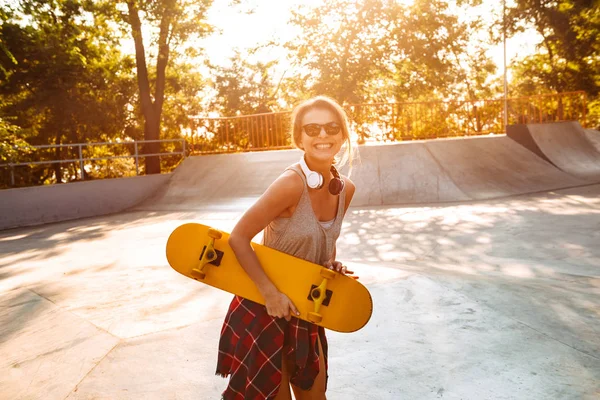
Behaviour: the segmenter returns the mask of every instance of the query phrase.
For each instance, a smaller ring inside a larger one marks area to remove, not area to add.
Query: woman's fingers
[[[281,293],[279,298],[274,301],[269,303],[265,305],[268,315],[275,318],[285,318],[288,322],[291,318],[291,316],[299,316],[300,314],[297,308],[293,303],[285,294]]]
[[[345,275],[350,275],[354,273],[354,271],[348,269],[347,266],[344,265],[340,262],[336,261],[333,264],[333,269],[336,271]]]
[[[294,316],[299,316],[300,314],[296,307],[290,299],[289,304],[289,308]]]
[[[285,313],[284,317],[287,321],[291,321],[291,316],[297,316],[300,314],[295,306],[292,301],[288,298],[288,302],[286,307],[285,308]]]

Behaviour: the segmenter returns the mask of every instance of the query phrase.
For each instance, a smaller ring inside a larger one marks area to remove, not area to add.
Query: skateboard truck
[[[219,239],[222,237],[222,233],[215,229],[209,228],[208,232],[208,236],[211,238],[207,246],[203,250],[199,262],[197,266],[191,270],[190,275],[195,279],[203,280],[206,276],[206,272],[205,269],[206,265],[218,259],[223,254],[219,254],[220,252],[214,248],[214,241]]]
[[[319,313],[321,305],[328,305],[332,295],[331,291],[327,290],[327,284],[329,280],[335,278],[336,274],[334,271],[329,270],[325,268],[321,268],[321,275],[324,279],[319,286],[314,286],[312,287],[308,298],[314,302],[314,311],[308,313],[308,320],[315,323],[320,323],[322,320],[322,315]]]

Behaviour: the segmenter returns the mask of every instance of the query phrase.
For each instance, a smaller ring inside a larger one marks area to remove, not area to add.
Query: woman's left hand
[[[351,275],[355,272],[350,270],[344,265],[338,261],[328,261],[328,262],[324,264],[324,267],[335,271],[344,275],[348,275],[354,278],[354,279],[358,279],[358,277],[354,276]]]

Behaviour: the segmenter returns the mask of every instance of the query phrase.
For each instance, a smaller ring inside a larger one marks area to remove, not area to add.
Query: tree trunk
[[[156,114],[155,105],[152,101],[144,48],[142,36],[141,22],[139,16],[138,9],[135,1],[128,1],[129,20],[132,30],[132,35],[134,40],[136,55],[136,61],[137,77],[140,95],[141,106],[145,121],[144,128],[144,140],[158,140],[160,131],[160,112]],[[155,174],[160,173],[160,158],[156,156],[154,157],[145,157],[146,174]],[[143,153],[148,154],[158,153],[159,143],[149,143],[143,147]],[[162,101],[157,108],[162,109]]]
[[[144,127],[145,137],[146,140],[158,140],[160,131],[160,117],[157,116],[155,112],[150,115],[146,116],[146,119]],[[146,174],[159,174],[161,171],[160,160],[159,156],[145,157]],[[160,143],[156,142],[152,142],[144,145],[145,153],[148,154],[156,154],[160,152]]]

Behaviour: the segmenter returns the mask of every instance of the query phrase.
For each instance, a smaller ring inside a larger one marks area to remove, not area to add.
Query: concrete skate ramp
[[[448,202],[470,200],[470,198],[458,188],[426,148],[424,142],[411,142],[391,145],[365,146],[360,146],[360,158],[353,167],[351,177],[357,189],[352,205],[383,205],[390,204]],[[347,169],[342,170],[346,173]]]
[[[600,131],[592,129],[585,129],[585,134],[588,139],[593,145],[596,150],[600,153]]]
[[[216,211],[243,210],[253,203],[280,174],[284,171],[286,167],[298,161],[301,156],[300,150],[285,150],[279,151],[226,154],[189,157],[176,169],[172,177],[161,191],[134,209],[139,210],[153,210],[182,211],[203,209],[207,206]]]
[[[569,175],[543,160],[505,136],[495,136],[410,142],[390,145],[359,146],[359,157],[354,163],[351,177],[357,187],[352,206],[366,206],[456,202],[495,198],[583,185],[586,181]],[[154,196],[133,210],[172,211],[202,210],[217,213],[230,212],[239,213],[247,209],[288,166],[298,161],[302,153],[296,150],[230,154],[189,157],[177,168],[169,182]],[[341,172],[347,174],[349,168],[345,167]]]
[[[586,182],[571,176],[559,170],[549,163],[533,154],[506,136],[445,139],[426,142],[426,146],[457,186],[473,200],[488,199],[582,185]]]
[[[521,124],[521,134],[530,139],[544,156],[562,171],[589,182],[600,182],[600,153],[591,141],[585,131],[578,122],[565,122],[541,124],[527,124],[525,130]],[[524,146],[532,151],[537,152],[536,148],[528,147],[526,143],[521,141]],[[511,129],[508,133],[512,138]]]
[[[297,150],[277,151],[189,157],[177,168],[169,182],[156,195],[134,208],[135,210],[174,211],[201,210],[211,210],[217,212],[238,212],[247,209],[289,165],[296,163],[300,158],[302,153]],[[463,201],[472,199],[456,186],[427,150],[423,142],[410,143],[380,146],[360,146],[359,158],[354,161],[351,177],[358,188],[351,203],[355,206],[368,206],[389,204],[445,202]],[[340,172],[348,174],[348,165]]]

